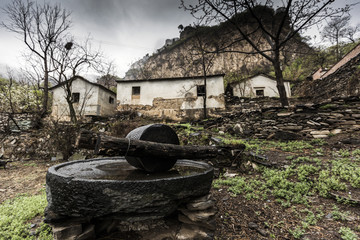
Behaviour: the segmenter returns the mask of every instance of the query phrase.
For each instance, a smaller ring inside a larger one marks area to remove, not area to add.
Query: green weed
[[[310,142],[311,146],[312,145],[322,146],[326,144],[326,141],[323,139],[312,139]]]
[[[15,240],[26,239],[30,240],[32,239],[36,239],[36,236],[31,236],[29,231],[30,227],[29,221],[38,215],[42,215],[47,204],[45,192],[40,195],[32,196],[20,196],[16,198],[3,202],[0,206],[0,239],[10,239]],[[48,226],[44,224],[38,229],[37,234],[42,240],[48,239],[52,239],[49,228]]]
[[[349,157],[350,155],[350,154],[349,150],[344,149],[340,149],[338,152],[341,157],[346,158],[344,157]]]
[[[360,156],[360,149],[355,149],[357,150],[352,151],[352,155],[355,156]]]
[[[348,227],[341,227],[339,231],[340,236],[341,234],[341,239],[346,240],[357,240],[358,238],[357,234],[356,234]]]
[[[305,231],[305,230],[300,227],[298,227],[294,229],[292,230],[293,229],[289,229],[289,233],[292,234],[295,239],[299,239],[304,235]]]
[[[318,178],[315,184],[315,188],[319,193],[319,195],[323,197],[327,197],[330,191],[333,190],[346,190],[346,184],[342,182],[338,176],[331,175],[331,172],[328,170],[320,170]]]
[[[326,110],[331,109],[335,107],[336,107],[336,105],[330,104],[326,104],[324,105],[319,107],[319,109]]]
[[[345,221],[349,215],[349,212],[341,212],[337,206],[335,205],[333,205],[333,211],[331,213],[333,217],[334,220],[338,220]]]
[[[38,165],[35,163],[25,163],[24,166],[36,167]]]
[[[336,175],[343,180],[349,182],[351,186],[356,188],[360,188],[360,167],[358,163],[353,162],[349,159],[337,159],[331,161],[332,167],[332,174]]]

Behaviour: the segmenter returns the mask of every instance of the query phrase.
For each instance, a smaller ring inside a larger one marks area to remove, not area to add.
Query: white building
[[[244,79],[243,81],[231,83],[230,85],[233,90],[233,95],[239,97],[247,97],[251,98],[260,97],[279,97],[276,81],[274,78],[264,74],[260,74]],[[287,97],[291,97],[290,81],[284,81],[285,88]]]
[[[91,82],[80,76],[76,76],[72,81],[71,86],[71,92],[73,101],[73,105],[76,112],[78,116],[110,116],[115,114],[116,106],[115,100],[117,94],[99,84]],[[65,120],[69,120],[69,109],[68,104],[65,97],[65,82],[63,82],[49,89],[53,94],[53,98],[52,111],[51,116],[58,119]]]
[[[117,80],[117,99],[120,110],[129,107],[135,108],[134,107],[148,106],[152,108],[147,110],[148,114],[162,116],[164,115],[174,119],[176,114],[179,118],[179,112],[183,110],[196,110],[203,109],[204,97],[205,92],[204,77],[202,76],[198,76],[196,77],[189,77],[167,78],[157,79],[135,80]],[[206,87],[206,109],[213,109],[225,108],[224,93],[223,75],[213,75],[211,76],[207,76]]]

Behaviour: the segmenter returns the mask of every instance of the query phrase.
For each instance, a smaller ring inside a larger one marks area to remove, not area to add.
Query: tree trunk
[[[77,124],[77,118],[75,110],[73,104],[71,100],[69,101],[67,100],[69,108],[70,118],[72,123]]]
[[[72,123],[77,124],[77,118],[75,110],[73,104],[72,99],[73,101],[72,96],[71,87],[72,81],[66,81],[65,86],[64,85],[65,89],[64,90],[66,94],[66,100],[68,104],[69,108],[69,112],[71,121]]]
[[[207,73],[205,63],[205,57],[203,49],[202,51],[202,64],[204,79],[204,88],[203,105],[203,118],[206,119],[207,117]]]
[[[77,148],[95,149],[95,153],[97,154],[109,156],[121,156],[152,157],[159,157],[164,158],[164,156],[176,158],[193,159],[204,159],[213,158],[224,152],[222,151],[230,151],[235,148],[226,147],[208,146],[191,146],[189,145],[185,146],[152,142],[139,140],[132,140],[125,138],[120,138],[103,135],[98,135],[95,133],[88,131],[82,131],[78,137],[76,143]],[[245,150],[245,145],[238,145],[235,149],[241,150]]]
[[[275,57],[273,64],[275,72],[276,79],[278,92],[279,92],[280,100],[282,107],[290,106],[289,105],[289,104],[285,89],[283,76],[280,64],[280,60],[279,53],[277,53],[276,52]]]
[[[48,84],[49,74],[47,68],[48,68],[46,60],[43,61],[45,61],[44,72],[45,70],[44,76],[44,80],[43,101],[43,106],[42,110],[41,117],[45,117],[47,113],[48,109]]]

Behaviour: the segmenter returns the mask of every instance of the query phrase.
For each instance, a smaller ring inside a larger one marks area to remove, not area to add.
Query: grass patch
[[[269,150],[277,151],[280,150],[291,154],[285,158],[291,163],[281,168],[275,168],[260,166],[253,172],[249,174],[244,173],[235,177],[221,177],[213,182],[214,188],[220,188],[224,187],[233,197],[240,195],[247,200],[255,199],[264,200],[273,200],[282,207],[291,209],[301,205],[302,210],[293,212],[298,216],[300,221],[297,225],[287,229],[294,239],[299,239],[303,238],[305,233],[313,226],[323,219],[325,215],[322,209],[313,209],[311,200],[313,196],[330,197],[332,192],[347,191],[351,187],[356,188],[360,188],[360,167],[359,163],[360,151],[356,149],[352,151],[348,150],[340,150],[328,158],[315,157],[314,152],[322,156],[324,152],[321,146],[325,144],[323,140],[311,141],[298,141],[280,142],[261,140],[241,140],[247,147],[247,151],[265,152]],[[331,213],[335,221],[345,221],[350,213],[348,212],[341,212],[335,204]],[[339,232],[342,238],[347,240],[358,239],[355,232],[349,228],[342,228]]]
[[[257,178],[241,176],[230,178],[221,178],[214,181],[214,187],[228,186],[228,190],[234,196],[242,193],[248,199],[265,199],[272,195],[283,207],[289,207],[292,203],[301,204],[308,204],[307,196],[318,194],[323,197],[328,197],[331,191],[343,191],[347,190],[347,186],[351,186],[355,188],[360,188],[360,167],[357,161],[347,157],[349,151],[343,151],[338,158],[327,161],[323,163],[320,159],[307,156],[302,156],[292,159],[289,167],[285,169],[275,169],[264,167],[260,167],[257,173]],[[284,151],[295,152],[313,148],[309,141],[299,141],[279,142],[255,140],[241,142],[246,144],[248,149],[260,151],[271,148],[280,148]],[[352,156],[359,154],[358,151],[352,151]]]
[[[31,223],[29,221],[37,216],[42,216],[47,203],[45,191],[41,195],[29,196],[23,195],[7,201],[3,202],[0,206],[0,239],[9,240],[15,240],[26,239],[30,240],[35,239],[42,239],[40,240],[52,239],[51,228],[46,224],[42,224],[36,231],[35,235],[31,235],[30,228]]]

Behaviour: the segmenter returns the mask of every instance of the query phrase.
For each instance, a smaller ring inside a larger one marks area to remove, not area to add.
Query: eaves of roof
[[[116,95],[116,93],[107,88],[100,84],[96,83],[94,83],[80,76],[75,76],[71,79],[67,81],[76,80],[77,78],[82,80],[94,86],[96,86],[102,89],[103,90],[108,92],[114,95]],[[63,82],[62,82],[48,89],[50,90],[50,91],[62,86],[67,82],[65,81]]]
[[[168,81],[185,80],[189,80],[202,79],[205,77],[203,76],[193,76],[189,77],[182,77],[166,78],[162,78],[144,79],[140,79],[122,80],[116,80],[116,82],[121,83],[138,82],[156,81]],[[208,78],[216,77],[225,76],[225,74],[217,74],[215,75],[211,75],[205,76]]]

